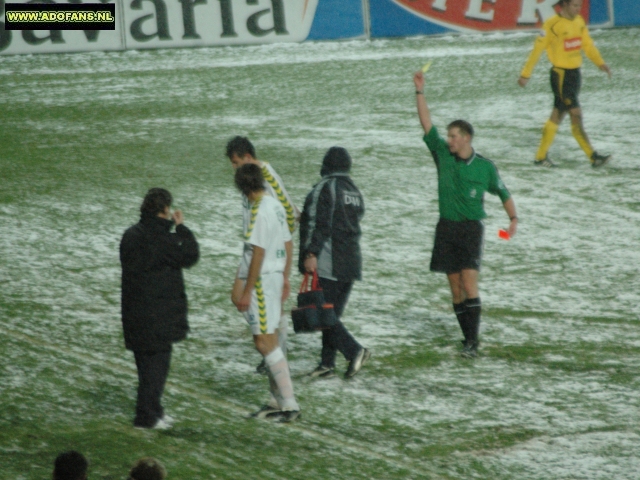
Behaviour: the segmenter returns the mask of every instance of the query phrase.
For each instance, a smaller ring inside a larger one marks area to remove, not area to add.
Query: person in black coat
[[[332,147],[325,153],[321,170],[322,180],[316,184],[306,198],[300,222],[300,242],[298,267],[301,273],[317,271],[326,302],[333,305],[338,321],[333,327],[322,331],[322,346],[321,361],[318,367],[308,375],[312,377],[330,377],[334,375],[336,352],[340,351],[349,363],[345,378],[350,378],[356,374],[370,357],[370,351],[358,343],[340,320],[355,280],[361,280],[362,266],[362,258],[359,243],[361,235],[360,223],[365,211],[364,201],[361,193],[349,175],[352,163],[349,153],[343,147]]]
[[[187,301],[182,270],[195,264],[199,257],[199,246],[192,232],[185,226],[182,212],[178,210],[171,214],[172,195],[166,189],[151,188],[142,202],[140,221],[125,231],[120,244],[120,260],[122,267],[122,323],[126,348],[134,352],[139,380],[134,426],[142,428],[169,428],[171,419],[163,413],[161,398],[170,367],[172,344],[186,338],[189,327],[187,319]],[[175,222],[175,233],[171,232]]]

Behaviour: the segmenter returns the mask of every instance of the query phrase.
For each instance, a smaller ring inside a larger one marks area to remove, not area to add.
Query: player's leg
[[[572,127],[572,133],[577,142],[591,163],[592,167],[599,167],[607,163],[611,159],[611,155],[602,155],[594,150],[584,128],[581,108],[577,107],[570,110],[569,111]]]
[[[562,110],[562,111],[554,107],[549,118],[549,121],[556,125],[556,128],[563,120],[566,114],[566,111]]]
[[[470,299],[478,298],[479,294],[478,277],[479,279],[479,271],[475,269],[465,268],[460,273],[460,281],[463,292],[464,300],[465,302]]]
[[[277,331],[278,337],[278,342],[286,358],[287,354],[288,320],[288,316],[285,312],[284,307],[284,300],[282,303],[282,307],[279,326]],[[262,374],[267,374],[268,369],[267,369],[264,358],[261,363],[256,367],[256,372]]]
[[[551,167],[556,166],[548,159],[548,152],[555,138],[561,119],[555,121],[551,119],[558,116],[552,112],[551,118],[548,119],[542,129],[542,135],[538,149],[536,153],[535,161],[535,165]]]
[[[548,158],[548,152],[555,138],[559,125],[563,121],[565,111],[563,103],[562,91],[565,75],[565,70],[553,67],[550,72],[550,82],[554,97],[554,107],[549,118],[543,127],[541,140],[535,158],[534,163],[540,166],[551,167],[555,166]]]
[[[285,404],[290,406],[293,395],[293,388],[287,363],[283,353],[278,344],[277,333],[269,333],[254,335],[254,342],[256,349],[264,356],[266,365],[269,370],[271,400],[269,405],[273,406],[273,400],[281,410]]]
[[[435,237],[430,266],[430,270],[433,271],[446,273],[452,296],[453,309],[464,337],[463,345],[466,344],[468,335],[466,317],[465,296],[461,281],[461,267],[459,263],[458,245],[456,239],[465,233],[461,229],[461,222],[456,222],[440,219],[436,227]]]
[[[593,154],[593,149],[587,135],[583,124],[581,108],[577,107],[570,110],[569,112],[571,120],[571,124],[572,134],[581,148],[590,160]]]
[[[446,275],[448,277],[453,299],[453,308],[464,336],[463,344],[464,348],[462,354],[467,357],[474,356],[477,350],[481,311],[481,302],[479,297],[478,278],[479,270],[471,269],[464,269],[459,272]]]
[[[259,353],[264,356],[266,372],[269,382],[270,399],[261,409],[253,414],[254,417],[261,418],[271,417],[280,414],[285,401],[283,394],[277,381],[270,363],[275,365],[276,375],[282,377],[282,365],[278,365],[278,361],[285,357],[278,346],[277,333],[253,335],[254,344]],[[284,391],[290,396],[293,394],[291,382],[287,385],[285,380]],[[286,373],[285,371],[285,377],[288,372],[288,364]],[[287,389],[292,390],[287,393]],[[275,352],[275,355],[269,356]]]
[[[481,301],[479,295],[478,281],[479,271],[472,269],[464,269],[461,273],[461,278],[466,297],[464,301],[468,332],[467,345],[473,345],[477,350],[481,313]]]
[[[264,357],[270,381],[270,391],[271,397],[269,407],[276,401],[281,412],[299,412],[300,408],[295,398],[288,362],[278,342],[278,336],[277,332],[280,322],[282,307],[281,303],[283,278],[281,273],[262,275],[256,285],[249,310],[249,315],[254,317],[250,323],[256,348]],[[290,416],[282,417],[289,421],[295,419]]]
[[[255,334],[254,332],[253,338],[256,349],[259,353],[265,357],[277,348],[278,348],[277,333],[263,333]]]
[[[277,335],[276,337],[276,347],[272,352],[265,356],[265,360],[269,370],[270,384],[275,385],[278,391],[271,394],[278,400],[280,412],[277,416],[280,422],[290,422],[299,417],[301,409],[295,397],[288,363],[281,349],[277,344]]]
[[[582,113],[578,99],[581,86],[581,76],[580,69],[566,70],[566,77],[563,86],[563,104],[569,113],[571,120],[571,127],[572,133],[578,144],[594,167],[601,166],[609,160],[611,156],[605,156],[597,154],[594,150],[584,128]]]
[[[462,304],[466,298],[461,279],[461,271],[452,273],[448,273],[447,277],[452,295],[452,300],[454,305]]]
[[[283,352],[284,355],[287,356],[288,320],[288,316],[283,310],[281,313],[279,326],[277,330],[278,339],[278,343]],[[256,368],[257,373],[266,375],[269,372],[264,359],[261,362]]]
[[[574,137],[581,148],[590,160],[593,154],[593,149],[584,128],[583,124],[582,113],[579,102],[578,97],[581,85],[581,77],[579,68],[571,70],[566,70],[566,77],[562,89],[562,93],[564,100],[564,104],[569,113],[571,121],[571,129]]]
[[[594,150],[584,129],[581,108],[570,109],[569,113],[571,117],[572,127],[572,132],[574,137],[589,159],[590,162],[593,167],[599,167],[607,163],[610,159],[612,155],[601,155]]]
[[[254,344],[257,351],[262,355],[262,362],[258,368],[263,370],[258,371],[268,376],[270,385],[270,399],[266,405],[256,412],[251,415],[256,418],[265,418],[280,413],[280,406],[281,402],[276,384],[269,372],[264,356],[273,350],[274,346],[270,340],[277,336],[272,332],[275,328],[272,324],[270,333],[268,318],[263,308],[258,308],[258,300],[264,307],[265,297],[264,290],[261,277],[256,285],[256,289],[252,292],[251,302],[248,311],[243,314],[254,336]],[[274,344],[277,345],[277,338]]]
[[[467,338],[465,316],[466,314],[464,290],[463,291],[461,280],[461,272],[455,272],[453,273],[448,273],[447,276],[452,296],[452,300],[453,308],[466,341]]]
[[[236,278],[233,285],[231,294],[233,303],[235,304],[236,300],[240,298],[244,290],[245,282],[243,279]],[[267,370],[263,357],[261,362],[256,368],[256,373],[267,375]]]
[[[464,234],[460,236],[459,254],[460,268],[460,284],[463,292],[460,298],[464,297],[464,319],[466,340],[462,355],[466,357],[476,357],[479,342],[478,338],[481,314],[481,303],[479,293],[478,280],[483,248],[483,237],[484,227],[481,221],[476,222],[463,222]]]
[[[467,311],[465,301],[465,295],[461,280],[461,272],[447,273],[447,277],[452,295],[452,299],[453,309],[464,337],[463,345],[466,345],[469,337],[469,331],[467,319]]]

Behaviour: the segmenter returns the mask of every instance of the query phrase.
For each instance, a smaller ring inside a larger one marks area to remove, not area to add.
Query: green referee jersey
[[[446,140],[440,137],[436,128],[432,127],[429,133],[425,135],[423,139],[432,154],[438,170],[438,182],[439,212],[441,218],[454,221],[479,220],[487,217],[482,204],[485,191],[498,196],[503,203],[511,196],[501,179],[493,162],[474,152],[471,158],[467,160],[459,160],[450,152]]]

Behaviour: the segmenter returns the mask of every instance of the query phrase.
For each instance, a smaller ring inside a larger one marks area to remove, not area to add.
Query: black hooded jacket
[[[364,215],[365,209],[363,197],[348,173],[351,166],[351,158],[345,149],[338,147],[332,147],[325,156],[321,170],[322,180],[316,184],[306,198],[300,222],[299,271],[305,273],[304,262],[308,253],[312,253],[318,258],[318,276],[325,278],[347,282],[362,279],[362,257],[359,242],[361,235],[360,221]]]
[[[170,349],[171,344],[184,339],[189,329],[187,318],[187,301],[182,270],[195,264],[199,257],[199,246],[192,232],[184,225],[177,225],[175,233],[170,232],[174,222],[155,216],[142,215],[140,222],[126,230],[120,244],[120,259],[122,267],[122,321],[126,348],[135,351],[161,351]]]

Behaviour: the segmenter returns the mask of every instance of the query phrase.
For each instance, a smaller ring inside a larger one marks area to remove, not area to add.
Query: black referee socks
[[[464,301],[460,303],[453,303],[453,309],[455,313],[462,331],[465,339],[465,344],[468,339],[468,335],[466,325],[466,313],[467,309]]]
[[[478,342],[481,312],[481,301],[479,297],[478,298],[468,299],[460,303],[453,303],[453,309],[465,339],[465,343],[472,342]]]
[[[468,334],[467,341],[477,343],[478,339],[480,324],[481,312],[481,301],[479,297],[478,298],[468,299],[464,301],[466,311],[465,316]]]

